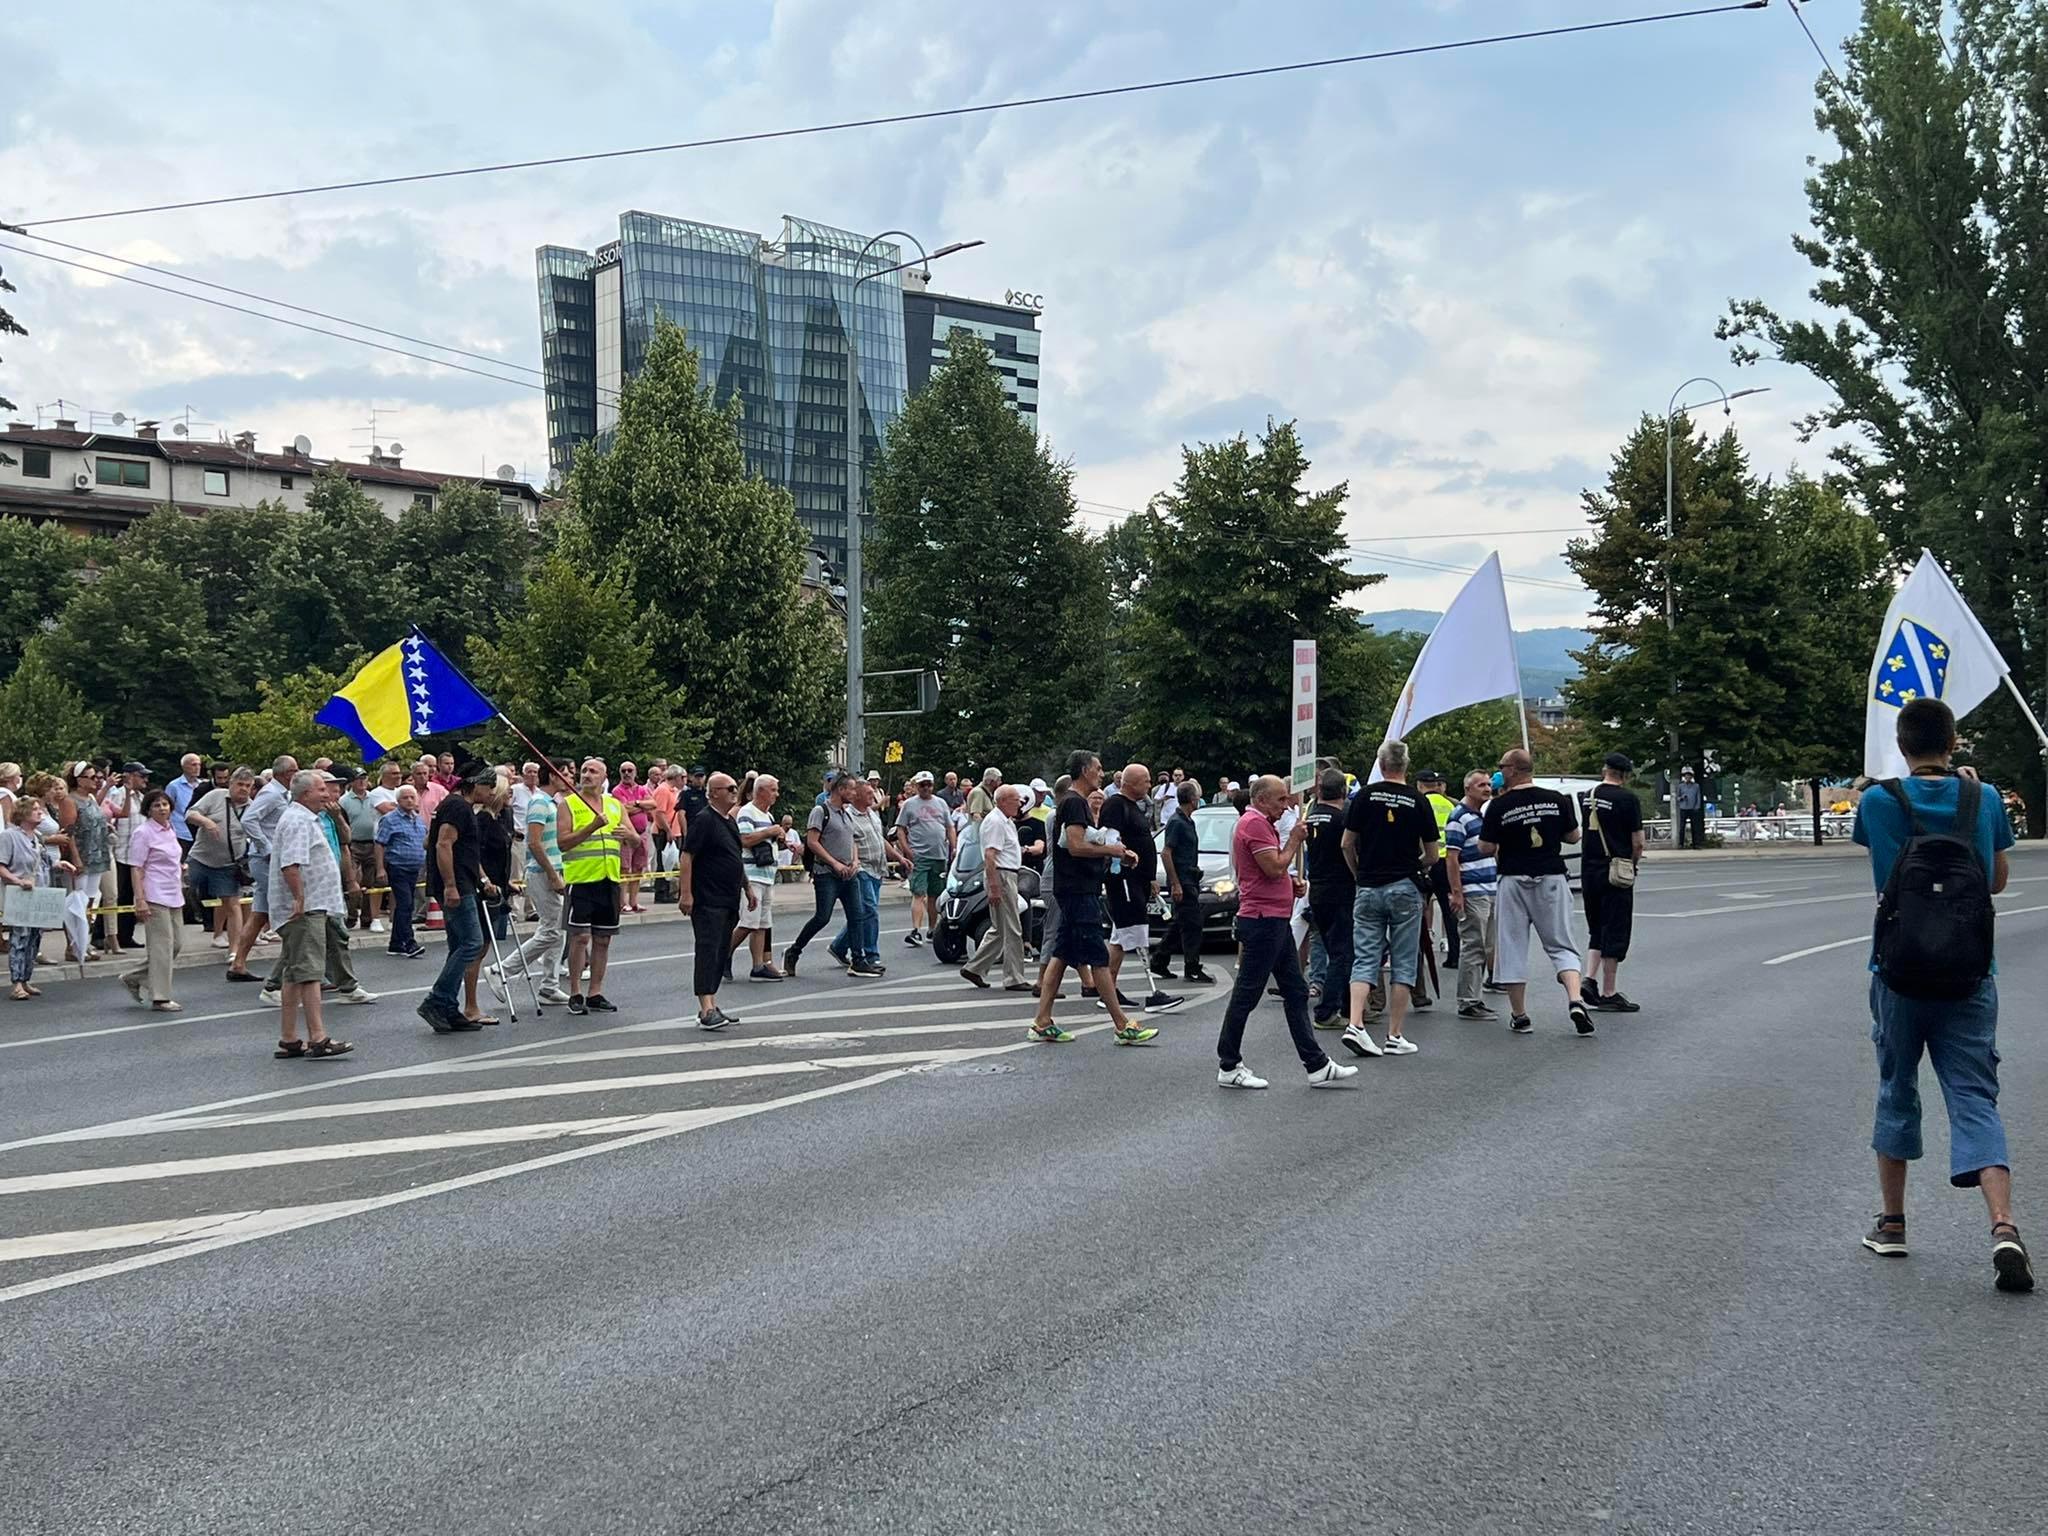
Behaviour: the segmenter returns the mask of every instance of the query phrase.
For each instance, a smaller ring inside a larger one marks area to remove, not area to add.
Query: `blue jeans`
[[[1950,1183],[1958,1187],[1977,1187],[1985,1167],[2009,1167],[2006,1137],[1997,1108],[1999,1054],[1994,1046],[1998,1004],[1995,979],[1986,978],[1969,997],[1958,1000],[1920,1000],[1894,993],[1874,974],[1870,981],[1871,1032],[1880,1071],[1872,1149],[1883,1156],[1911,1162],[1922,1156],[1921,1103],[1918,1088],[1919,1061],[1924,1047],[1940,1086],[1950,1119]]]
[[[1305,1069],[1312,1073],[1321,1069],[1328,1061],[1314,1037],[1308,1007],[1306,983],[1301,974],[1289,917],[1238,917],[1237,932],[1242,949],[1238,970],[1219,1034],[1218,1053],[1220,1067],[1227,1072],[1241,1064],[1241,1044],[1248,1017],[1263,995],[1269,978],[1278,983],[1289,1032]]]
[[[882,880],[862,870],[855,876],[857,901],[861,914],[857,933],[852,923],[843,926],[827,948],[835,960],[867,960],[879,964],[879,894]]]
[[[416,943],[413,925],[420,870],[418,866],[387,865],[386,878],[391,890],[391,924],[389,950],[401,954]]]
[[[788,953],[799,957],[808,943],[829,921],[835,904],[844,909],[848,931],[856,933],[862,931],[861,904],[857,878],[843,878],[828,870],[820,869],[813,874],[816,907],[812,917],[799,932]]]
[[[1359,886],[1354,899],[1354,951],[1351,972],[1352,983],[1377,986],[1382,965],[1391,964],[1392,983],[1414,988],[1419,964],[1423,895],[1413,881],[1404,879],[1385,886]]]
[[[442,968],[427,996],[427,1002],[447,1012],[459,1014],[463,979],[470,964],[483,954],[485,948],[480,895],[470,891],[458,905],[443,906],[447,955]]]

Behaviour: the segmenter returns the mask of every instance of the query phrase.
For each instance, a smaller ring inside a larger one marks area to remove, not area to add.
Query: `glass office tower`
[[[621,215],[619,239],[588,253],[545,245],[537,253],[550,454],[557,477],[566,475],[576,444],[602,435],[615,424],[618,392],[642,367],[658,314],[677,323],[700,356],[702,378],[721,403],[737,396],[742,406],[741,437],[749,468],[790,491],[811,540],[835,561],[843,559],[847,481],[845,454],[847,327],[854,326],[860,365],[859,431],[869,475],[882,437],[901,409],[907,392],[901,273],[871,278],[854,298],[854,278],[903,260],[897,245],[880,241],[860,263],[865,237],[785,215],[779,242],[753,233],[633,211]]]

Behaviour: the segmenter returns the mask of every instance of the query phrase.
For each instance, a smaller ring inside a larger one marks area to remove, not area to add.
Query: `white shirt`
[[[517,823],[523,826],[530,799],[536,791],[524,783],[523,779],[515,779],[511,786],[509,793],[509,804]]]
[[[999,870],[1016,871],[1021,870],[1021,845],[1015,825],[1011,818],[996,809],[984,816],[978,826],[983,855],[994,853],[996,866]]]
[[[774,812],[761,810],[750,801],[738,810],[735,816],[735,823],[739,832],[743,835],[778,825],[780,817]],[[776,877],[776,865],[762,866],[754,862],[754,848],[743,846],[742,851],[747,878],[765,884],[774,884]],[[773,839],[764,839],[763,843],[774,843]]]

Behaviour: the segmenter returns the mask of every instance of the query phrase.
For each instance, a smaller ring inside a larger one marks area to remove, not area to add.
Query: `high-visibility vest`
[[[624,817],[623,807],[612,795],[603,796],[603,817],[606,827],[591,834],[573,848],[563,847],[561,851],[563,880],[571,884],[622,880],[618,828]],[[577,832],[599,821],[599,813],[593,810],[580,793],[572,792],[566,800],[571,832]]]
[[[1456,802],[1441,793],[1432,793],[1426,797],[1437,821],[1440,841],[1445,831],[1449,820],[1456,811]]]

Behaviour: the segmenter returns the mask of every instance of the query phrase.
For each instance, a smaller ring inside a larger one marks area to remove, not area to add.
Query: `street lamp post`
[[[1715,390],[1726,416],[1732,414],[1732,400],[1767,392],[1769,387],[1752,387],[1729,394],[1715,380],[1702,376],[1686,380],[1672,392],[1665,417],[1665,496],[1663,581],[1667,634],[1675,638],[1675,593],[1672,575],[1672,551],[1675,533],[1674,494],[1673,423],[1678,416],[1693,411],[1694,406],[1679,407],[1678,397],[1695,384],[1704,384]],[[1677,794],[1680,766],[1676,711],[1676,660],[1669,674],[1672,713],[1668,723],[1669,829],[1673,851],[1679,847],[1680,817]]]
[[[860,286],[867,281],[916,266],[928,267],[931,261],[983,244],[978,240],[951,243],[928,255],[917,238],[901,230],[887,230],[869,239],[856,258],[855,267],[862,265],[877,242],[894,237],[908,241],[919,249],[918,262],[902,262],[857,275],[852,286],[844,326],[846,341],[846,532],[847,702],[846,769],[857,772],[864,768],[863,676],[864,666],[861,489],[862,462],[860,449],[857,308]]]

